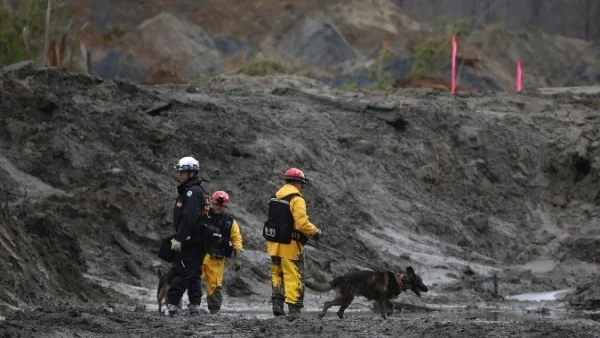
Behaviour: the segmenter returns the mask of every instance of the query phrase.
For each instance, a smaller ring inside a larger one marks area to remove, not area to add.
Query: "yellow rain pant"
[[[219,311],[222,304],[223,298],[221,291],[224,271],[225,259],[211,258],[210,255],[206,255],[202,265],[202,278],[206,280],[207,305],[210,312],[215,313]]]
[[[274,307],[283,307],[283,302],[294,305],[299,307],[303,307],[304,291],[304,262],[303,255],[300,255],[300,260],[292,260],[275,256],[271,257],[272,300]]]

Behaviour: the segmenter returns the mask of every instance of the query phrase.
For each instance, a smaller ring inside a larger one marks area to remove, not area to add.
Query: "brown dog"
[[[339,318],[343,318],[344,312],[352,302],[355,296],[362,296],[370,300],[375,300],[379,302],[383,319],[387,319],[387,315],[393,314],[394,306],[390,300],[398,296],[402,291],[411,290],[420,297],[422,292],[427,292],[428,288],[423,283],[421,277],[416,274],[410,265],[406,270],[406,275],[396,274],[389,271],[374,271],[366,270],[350,272],[334,279],[326,286],[321,286],[307,281],[306,286],[317,291],[325,292],[334,289],[336,292],[336,296],[333,300],[325,302],[322,312],[319,315],[320,318],[324,317],[328,309],[332,306],[340,306],[337,314]]]
[[[172,279],[172,273],[170,268],[164,275],[159,268],[158,273],[159,284],[158,282],[157,292],[158,310],[160,314],[163,314],[162,309],[162,304],[166,303],[167,301],[168,290],[169,290]]]

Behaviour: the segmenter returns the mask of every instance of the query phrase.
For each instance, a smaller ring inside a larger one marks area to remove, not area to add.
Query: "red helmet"
[[[224,191],[216,191],[212,196],[212,200],[214,204],[224,206],[226,206],[230,201],[229,195]]]
[[[305,175],[302,171],[296,168],[291,168],[286,171],[284,175],[284,179],[287,181],[295,181],[303,183],[307,183],[309,181],[308,180]]]

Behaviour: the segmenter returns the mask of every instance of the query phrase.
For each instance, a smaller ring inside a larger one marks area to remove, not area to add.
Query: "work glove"
[[[181,252],[181,247],[182,243],[178,241],[174,238],[172,239],[171,240],[171,250],[177,252]]]
[[[241,257],[239,252],[237,251],[234,252],[234,257],[233,270],[235,271],[239,271],[241,267]]]

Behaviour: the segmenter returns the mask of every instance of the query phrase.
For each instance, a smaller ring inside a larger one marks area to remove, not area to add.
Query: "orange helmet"
[[[309,181],[308,180],[305,175],[302,171],[296,168],[291,168],[286,171],[284,175],[284,179],[287,181],[295,181],[303,183],[307,183]]]
[[[227,206],[227,205],[230,201],[229,195],[224,191],[216,191],[212,196],[212,200],[214,204],[222,206]]]

